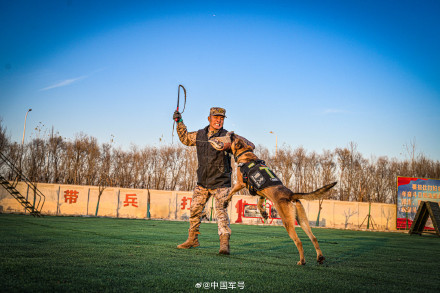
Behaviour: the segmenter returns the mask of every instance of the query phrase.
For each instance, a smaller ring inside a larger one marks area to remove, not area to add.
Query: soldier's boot
[[[228,255],[230,254],[230,248],[229,244],[230,234],[223,234],[221,235],[220,236],[220,247],[219,254]]]
[[[191,232],[190,230],[188,237],[188,239],[183,243],[177,246],[178,249],[188,249],[194,247],[194,248],[200,246],[198,239],[198,234],[200,234],[200,232]]]

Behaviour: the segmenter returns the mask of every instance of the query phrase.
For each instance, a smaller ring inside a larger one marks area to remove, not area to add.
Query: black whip
[[[184,93],[184,104],[183,109],[181,113],[181,115],[184,111],[186,106],[186,101],[187,97],[186,94],[186,90],[184,86],[180,84],[178,86],[178,91],[177,106],[176,111],[179,111],[180,101],[180,88],[182,88]],[[172,142],[173,144],[174,130],[175,127],[176,121],[173,122],[172,138]]]

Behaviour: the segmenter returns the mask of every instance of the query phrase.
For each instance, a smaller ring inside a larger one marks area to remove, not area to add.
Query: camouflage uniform
[[[207,189],[198,185],[197,185],[194,190],[190,208],[190,225],[189,232],[199,232],[199,228],[200,226],[202,213],[205,206],[210,197],[214,195],[215,201],[215,205],[216,215],[218,226],[218,235],[227,234],[231,234],[231,230],[229,224],[229,220],[227,212],[227,209],[223,207],[223,205],[229,193],[230,188]]]
[[[215,207],[218,226],[218,235],[231,234],[231,230],[229,224],[229,220],[227,212],[223,205],[230,191],[230,187],[224,187],[213,189],[208,189],[199,185],[197,185],[194,190],[190,208],[190,225],[189,232],[199,232],[202,214],[205,206],[210,197],[214,195],[215,201]],[[193,132],[188,132],[185,125],[182,121],[177,123],[177,131],[180,141],[187,146],[196,146],[197,131]],[[220,115],[225,116],[225,111],[221,108],[211,108],[210,115]],[[208,131],[208,138],[218,132],[216,131]]]
[[[196,131],[192,132],[187,132],[187,128],[185,124],[182,122],[178,122],[177,125],[177,132],[180,140],[184,145],[189,146],[196,146],[196,139],[197,133]],[[211,133],[208,135],[210,136],[215,132]]]

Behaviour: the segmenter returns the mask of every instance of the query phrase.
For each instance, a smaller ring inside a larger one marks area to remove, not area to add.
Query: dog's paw
[[[264,212],[261,212],[261,216],[266,220],[268,219],[268,214],[265,210]]]
[[[225,201],[223,204],[223,208],[226,209],[228,208],[229,202],[230,201]]]
[[[317,260],[318,264],[323,264],[323,263],[325,259],[325,257],[321,255],[317,257]]]
[[[298,260],[297,265],[305,265],[306,263],[304,259],[299,261]]]

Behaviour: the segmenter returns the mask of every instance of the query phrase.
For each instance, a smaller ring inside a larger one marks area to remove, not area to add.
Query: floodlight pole
[[[276,133],[275,133],[272,131],[271,131],[268,133],[274,134],[276,139],[275,151],[275,155],[277,158],[277,137]]]
[[[32,109],[28,109],[27,113],[26,111],[24,126],[22,141],[21,149],[20,164],[20,172],[22,168],[22,160],[24,148],[24,142],[26,126],[27,116],[30,111],[32,111]]]
[[[32,109],[29,109],[26,114],[25,117],[24,127],[22,141],[22,148],[24,144],[25,133],[26,125],[27,116],[30,111],[32,111]]]

